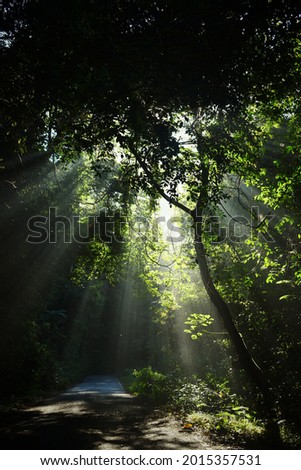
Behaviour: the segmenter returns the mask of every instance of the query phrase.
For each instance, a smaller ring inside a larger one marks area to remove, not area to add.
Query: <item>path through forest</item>
[[[105,376],[93,376],[62,394],[38,405],[2,415],[0,429],[0,449],[43,449],[47,450],[62,449],[78,450],[83,449],[142,449],[222,449],[223,446],[215,444],[200,430],[189,432],[182,432],[181,423],[172,416],[142,404],[137,399],[126,393],[119,381],[115,377]]]

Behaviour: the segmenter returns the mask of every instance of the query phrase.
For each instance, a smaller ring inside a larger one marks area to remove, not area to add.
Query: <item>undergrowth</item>
[[[265,434],[265,423],[257,417],[255,412],[249,409],[237,395],[231,391],[226,380],[222,382],[211,376],[203,380],[196,376],[184,377],[174,374],[166,375],[153,369],[149,366],[139,370],[128,371],[122,381],[131,393],[142,398],[153,402],[157,405],[161,404],[173,412],[188,426],[195,428],[199,427],[205,432],[229,442],[244,446],[264,442]],[[284,421],[280,427],[282,440],[287,446],[295,448],[300,444],[298,434],[290,430]]]

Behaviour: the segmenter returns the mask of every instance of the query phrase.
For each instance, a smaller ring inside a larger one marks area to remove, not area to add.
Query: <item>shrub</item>
[[[190,413],[195,411],[218,412],[230,409],[237,404],[237,398],[235,394],[231,394],[229,389],[226,385],[226,383],[219,384],[212,388],[207,385],[204,381],[195,377],[192,382],[190,378],[185,378],[178,381],[177,385],[173,388],[172,397],[171,397],[173,406],[180,411],[186,413]]]
[[[129,388],[131,393],[158,402],[164,402],[168,400],[169,394],[169,385],[167,377],[163,374],[159,372],[152,370],[151,365],[142,369],[133,371],[133,375],[134,379],[132,383]]]
[[[234,409],[232,413],[224,411],[216,414],[210,414],[201,412],[197,413],[195,412],[190,414],[186,417],[186,421],[197,426],[199,426],[205,431],[220,435],[228,436],[228,439],[232,437],[236,439],[240,438],[257,439],[263,435],[264,431],[264,426],[249,414],[246,408],[244,413],[242,409],[240,414],[237,414]]]

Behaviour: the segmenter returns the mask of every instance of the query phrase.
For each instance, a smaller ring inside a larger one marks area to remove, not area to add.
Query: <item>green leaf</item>
[[[288,300],[292,298],[293,296],[289,294],[285,295],[284,295],[279,298],[279,300]]]

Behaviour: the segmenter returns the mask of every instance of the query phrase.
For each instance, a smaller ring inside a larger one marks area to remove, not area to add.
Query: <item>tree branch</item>
[[[165,192],[158,183],[155,179],[151,172],[148,168],[145,162],[142,158],[137,155],[136,154],[136,158],[141,167],[145,173],[148,179],[153,187],[168,203],[173,205],[177,207],[192,216],[193,212],[193,211],[183,204],[167,194]]]

